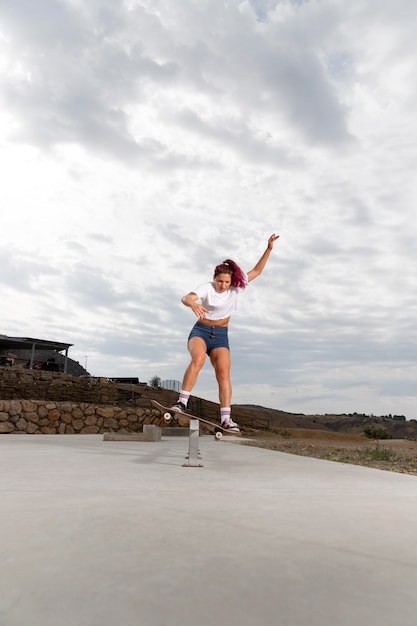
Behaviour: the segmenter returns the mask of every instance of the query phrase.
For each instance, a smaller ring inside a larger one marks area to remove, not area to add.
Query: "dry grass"
[[[241,443],[272,450],[344,463],[371,467],[384,470],[417,475],[417,442],[400,439],[373,441],[362,436],[348,435],[334,432],[315,430],[282,428],[270,433],[251,433],[249,439]]]

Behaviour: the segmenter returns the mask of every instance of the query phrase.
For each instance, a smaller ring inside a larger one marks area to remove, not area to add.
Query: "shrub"
[[[292,435],[291,432],[284,428],[272,428],[271,431],[272,433],[282,437],[284,438],[288,438],[293,436]]]
[[[395,457],[395,453],[391,448],[387,448],[381,447],[377,445],[375,448],[367,448],[363,451],[367,458],[372,461],[391,461]]]
[[[364,429],[364,433],[367,438],[378,440],[382,440],[390,438],[390,437],[386,430],[382,427],[381,427],[374,425],[369,425],[371,426],[366,426]]]

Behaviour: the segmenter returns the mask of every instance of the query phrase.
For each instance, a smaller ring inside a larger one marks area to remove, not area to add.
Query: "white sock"
[[[180,392],[179,398],[179,402],[183,403],[187,408],[188,401],[191,394],[192,393],[181,389]]]
[[[220,410],[221,419],[221,423],[223,423],[228,420],[230,419],[231,411],[231,407],[222,407]]]

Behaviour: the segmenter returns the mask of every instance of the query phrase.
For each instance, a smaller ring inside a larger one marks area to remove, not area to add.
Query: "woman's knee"
[[[204,341],[201,338],[195,337],[189,341],[188,346],[189,353],[191,358],[190,367],[200,370],[203,366],[205,362],[206,358],[206,346]]]
[[[216,368],[215,371],[216,378],[219,383],[229,383],[230,381],[230,368],[226,368],[222,367],[220,368]]]
[[[199,371],[200,370],[201,370],[204,365],[206,357],[205,354],[194,354],[192,355],[191,356],[191,361],[190,366],[194,368]]]
[[[227,359],[225,360],[219,360],[213,363],[214,368],[216,377],[218,381],[223,381],[227,382],[230,381],[230,363]]]

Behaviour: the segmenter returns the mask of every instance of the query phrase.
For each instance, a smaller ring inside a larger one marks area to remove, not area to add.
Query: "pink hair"
[[[247,285],[247,281],[246,274],[242,270],[233,260],[227,259],[217,266],[214,271],[214,278],[218,275],[223,273],[230,274],[232,278],[231,285],[234,288],[245,288]]]

